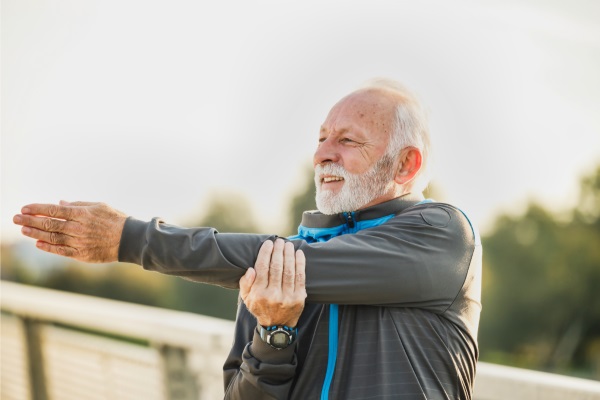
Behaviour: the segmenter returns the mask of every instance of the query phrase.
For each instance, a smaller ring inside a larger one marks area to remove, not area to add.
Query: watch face
[[[289,344],[289,340],[290,336],[287,334],[283,332],[276,332],[271,335],[271,345],[272,345],[279,348],[284,348],[288,346]]]

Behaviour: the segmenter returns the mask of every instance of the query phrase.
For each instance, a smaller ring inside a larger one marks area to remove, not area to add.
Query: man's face
[[[317,206],[323,213],[330,214],[346,211],[353,211],[389,200],[395,197],[394,186],[395,157],[386,155],[387,147],[393,128],[395,113],[394,104],[379,91],[370,90],[353,93],[342,100],[333,107],[321,128],[319,144],[314,156],[315,178],[317,193]]]

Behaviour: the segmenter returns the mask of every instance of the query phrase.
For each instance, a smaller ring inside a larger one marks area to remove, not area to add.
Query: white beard
[[[394,158],[386,154],[379,160],[367,171],[361,174],[353,174],[346,171],[342,166],[332,163],[328,163],[324,165],[317,164],[315,168],[316,202],[318,210],[325,214],[333,214],[345,212],[355,211],[363,207],[378,197],[385,195],[392,189],[394,173],[393,172]],[[320,176],[324,174],[329,175],[338,176],[344,179],[342,188],[338,193],[328,190],[323,190]]]

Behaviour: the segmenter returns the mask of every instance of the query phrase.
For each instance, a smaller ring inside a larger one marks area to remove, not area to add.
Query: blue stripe
[[[428,198],[426,199],[425,199],[415,204],[416,205],[426,204],[430,203],[435,202],[435,200]]]
[[[459,209],[459,210],[465,217],[469,223],[470,226],[472,230],[472,232],[474,236],[475,245],[481,245],[481,239],[478,231],[471,221],[467,215],[463,210]]]
[[[391,214],[386,216],[370,220],[355,221],[355,225],[352,229],[345,223],[334,227],[324,228],[310,228],[300,225],[298,229],[298,234],[288,237],[289,240],[302,239],[309,243],[320,242],[325,242],[333,238],[344,234],[356,232],[365,229],[381,225],[393,218],[396,214]],[[322,388],[320,400],[328,400],[330,387],[334,376],[337,358],[338,342],[338,304],[329,304],[329,328],[328,351],[328,361],[325,379]],[[434,200],[426,199],[417,204],[423,204],[432,202]],[[355,213],[352,213],[353,218]]]
[[[328,400],[330,386],[334,375],[337,357],[338,339],[338,304],[330,304],[329,309],[330,314],[329,317],[329,332],[328,355],[328,362],[326,374],[321,394],[321,400]]]
[[[287,238],[291,240],[303,239],[310,243],[327,241],[335,237],[351,232],[356,232],[365,229],[381,225],[394,217],[394,213],[386,216],[370,220],[356,221],[354,228],[350,229],[346,223],[334,227],[324,228],[310,228],[300,225],[298,228],[298,234]]]

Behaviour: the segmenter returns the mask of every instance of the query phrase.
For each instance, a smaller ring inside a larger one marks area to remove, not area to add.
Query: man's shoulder
[[[388,222],[392,224],[408,224],[413,225],[417,228],[425,228],[429,227],[437,229],[451,232],[460,236],[473,237],[477,243],[479,241],[477,231],[475,226],[464,211],[454,205],[447,203],[431,201],[416,204],[395,215],[396,216]]]

